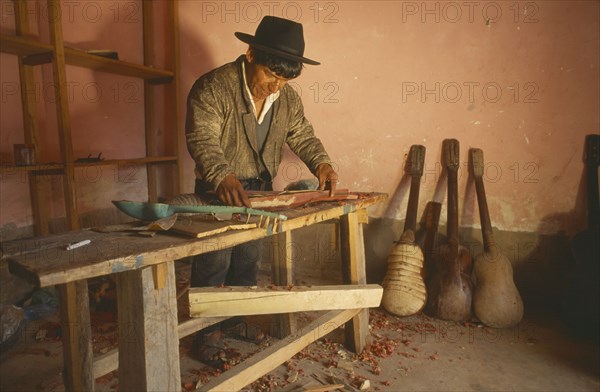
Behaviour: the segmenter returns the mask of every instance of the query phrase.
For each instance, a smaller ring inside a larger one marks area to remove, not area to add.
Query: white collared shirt
[[[258,124],[262,124],[262,120],[263,121],[266,114],[270,108],[278,98],[280,94],[279,90],[275,93],[270,94],[265,100],[261,113],[257,115],[257,112],[253,96],[247,82],[245,71],[245,62],[242,62],[242,70],[244,85],[249,96],[252,104],[254,113],[257,118]]]

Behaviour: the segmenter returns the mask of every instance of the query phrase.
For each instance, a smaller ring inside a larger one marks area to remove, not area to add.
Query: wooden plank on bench
[[[284,212],[289,220],[280,222],[276,227],[259,228],[231,231],[206,238],[197,239],[178,235],[157,235],[151,238],[143,237],[128,233],[99,233],[88,230],[73,231],[69,233],[3,243],[0,257],[9,259],[11,271],[27,272],[35,277],[41,287],[49,286],[142,268],[169,260],[177,260],[194,255],[227,248],[246,242],[266,237],[278,232],[296,229],[339,217],[345,214],[371,206],[384,200],[388,195],[374,193],[362,195],[359,199],[345,201],[343,205],[332,206],[328,203]],[[92,244],[70,251],[66,251],[63,244],[90,239]]]
[[[384,289],[380,286],[375,284],[362,285],[306,286],[298,286],[288,287],[284,286],[260,287],[191,288],[189,293],[190,313],[191,317],[212,317],[286,313],[291,311],[296,312],[330,310],[379,307]]]

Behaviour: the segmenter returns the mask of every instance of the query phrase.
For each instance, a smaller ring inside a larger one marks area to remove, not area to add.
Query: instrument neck
[[[475,181],[476,193],[479,207],[480,223],[481,221],[482,233],[484,247],[486,251],[490,251],[494,244],[493,233],[489,212],[485,191],[484,183],[481,177],[477,178],[476,176]]]
[[[600,212],[600,208],[598,176],[598,165],[590,165],[586,165],[587,183],[588,216],[588,227],[590,228],[596,226],[600,224],[599,218]]]
[[[420,190],[420,176],[415,175],[411,177],[411,184],[409,196],[406,216],[404,228],[404,231],[411,230],[414,232],[416,231],[417,215],[419,194]]]
[[[448,240],[453,240],[458,241],[458,193],[457,168],[449,168],[448,173],[448,193],[447,198],[448,202],[447,219],[447,234]]]

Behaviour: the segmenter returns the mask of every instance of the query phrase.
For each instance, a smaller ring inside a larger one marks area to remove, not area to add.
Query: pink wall
[[[182,103],[197,76],[235,58],[247,48],[232,35],[236,31],[253,33],[262,15],[274,14],[303,22],[308,56],[323,62],[319,67],[308,66],[294,85],[303,97],[306,113],[339,169],[342,189],[389,192],[392,202],[371,214],[403,219],[407,199],[405,182],[399,188],[405,155],[413,143],[427,146],[426,173],[422,183],[420,212],[428,199],[444,200],[445,187],[438,187],[442,139],[457,138],[461,143],[461,162],[467,162],[468,147],[483,148],[487,162],[486,187],[493,225],[505,230],[554,233],[564,230],[570,234],[585,225],[585,207],[582,195],[582,148],[585,134],[599,132],[600,83],[599,70],[599,3],[594,1],[511,2],[313,1],[278,2],[202,1],[180,0],[181,66]],[[71,108],[82,130],[76,141],[80,155],[103,153],[135,155],[144,148],[138,138],[123,144],[124,134],[140,127],[141,104],[118,102],[111,96],[99,108],[76,95]],[[115,21],[114,8],[139,2],[99,1],[105,15],[93,24],[83,14],[83,0],[71,23],[65,23],[65,38],[76,45],[115,49],[126,58],[136,61],[140,58],[139,36],[142,23],[126,23],[123,12]],[[81,186],[84,208],[108,208],[110,199],[120,196],[143,199],[144,191],[134,184],[116,184],[108,175],[98,184]],[[12,222],[22,226],[31,222],[24,187],[11,180],[2,183],[2,225]],[[13,143],[18,143],[18,96],[3,97],[0,140],[3,159],[10,158]],[[479,219],[473,191],[465,171],[460,179],[461,225],[478,226]],[[289,155],[276,184],[310,176],[307,170]],[[113,83],[122,90],[127,80],[75,70],[78,80],[101,81],[108,91]],[[2,84],[16,81],[15,61],[1,55]],[[192,160],[185,157],[186,191],[193,190]],[[99,133],[108,138],[108,145],[96,140]],[[44,101],[50,120],[53,109]],[[2,14],[3,30],[8,26]]]
[[[322,61],[322,66],[307,67],[296,84],[301,92],[307,114],[339,169],[341,187],[364,191],[383,191],[393,196],[403,174],[403,161],[412,143],[427,146],[426,173],[422,184],[421,211],[426,201],[440,197],[434,194],[440,171],[441,141],[446,138],[458,138],[461,143],[461,161],[467,162],[468,147],[483,148],[488,165],[486,183],[493,224],[507,230],[555,232],[562,229],[573,230],[584,223],[581,204],[575,217],[571,216],[582,175],[582,148],[585,133],[599,133],[599,3],[586,1],[518,2],[450,2],[353,1],[323,2],[208,2],[182,1],[180,6],[182,41],[182,88],[187,91],[195,76],[244,52],[246,46],[233,37],[234,31],[253,32],[260,15],[271,13],[304,23],[308,56]],[[465,199],[461,224],[471,226],[479,222],[472,188],[467,189],[467,171],[460,178],[461,201]],[[402,201],[374,213],[402,219],[406,206],[405,186],[396,195]]]

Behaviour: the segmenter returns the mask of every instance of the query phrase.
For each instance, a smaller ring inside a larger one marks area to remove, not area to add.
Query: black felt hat
[[[275,55],[288,59],[312,65],[319,65],[319,62],[303,57],[305,46],[303,35],[303,28],[302,24],[286,19],[270,16],[265,16],[261,21],[257,28],[254,36],[236,31],[235,36],[242,41],[256,48]]]

